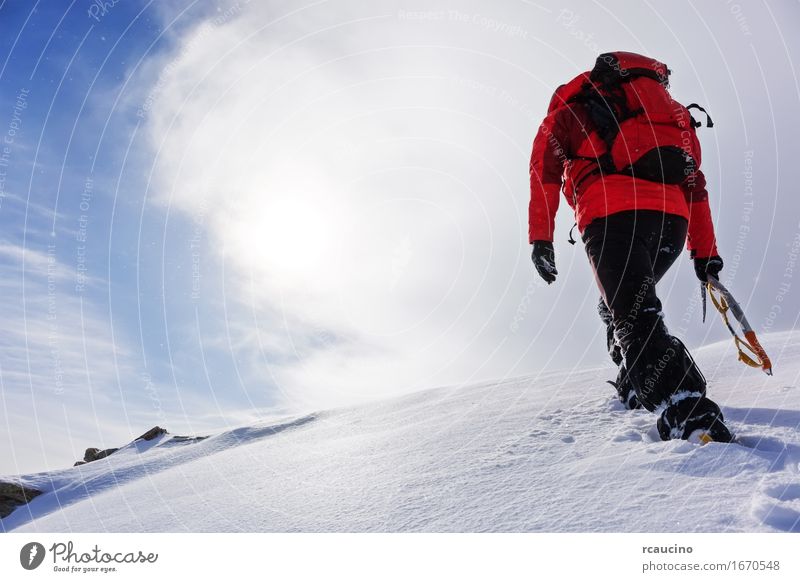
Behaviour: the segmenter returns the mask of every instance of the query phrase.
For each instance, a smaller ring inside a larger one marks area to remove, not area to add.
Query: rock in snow
[[[20,483],[12,482],[0,481],[0,518],[4,518],[11,514],[18,506],[23,505],[27,503],[43,492],[30,487],[26,487]]]
[[[119,450],[118,448],[110,448],[102,450],[94,447],[86,448],[83,460],[77,461],[73,466],[83,465],[87,463],[102,459]],[[143,434],[135,439],[134,442],[139,441],[150,441],[167,434],[166,429],[156,426],[147,431]],[[206,437],[184,437],[176,436],[175,439],[201,439]]]
[[[69,469],[4,479],[43,493],[0,521],[0,530],[24,532],[115,531],[368,531],[723,532],[800,530],[800,332],[771,334],[762,339],[775,364],[774,378],[737,363],[732,342],[727,341],[694,351],[709,382],[709,394],[717,401],[741,443],[697,445],[681,441],[660,442],[654,427],[655,416],[645,411],[624,411],[605,380],[614,376],[612,368],[556,372],[473,385],[434,389],[382,402],[264,422],[196,439],[159,433],[151,440],[137,440],[102,459]]]

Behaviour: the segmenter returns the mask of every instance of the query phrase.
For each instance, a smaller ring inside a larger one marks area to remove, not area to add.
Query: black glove
[[[541,278],[549,284],[554,282],[558,273],[555,264],[553,243],[549,241],[538,240],[533,242],[532,257],[533,264]]]
[[[723,267],[723,259],[719,256],[716,255],[711,257],[701,258],[694,257],[694,267],[697,278],[703,283],[707,282],[709,274],[710,275],[718,279],[718,275]]]

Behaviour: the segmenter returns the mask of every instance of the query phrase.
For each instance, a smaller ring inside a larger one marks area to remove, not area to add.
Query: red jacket
[[[593,157],[605,150],[605,145],[591,129],[592,125],[583,106],[564,105],[565,101],[578,90],[589,73],[583,73],[556,91],[551,102],[549,113],[542,123],[534,141],[530,165],[529,241],[540,240],[553,241],[554,221],[562,189],[569,205],[573,208],[580,233],[594,219],[622,211],[636,209],[656,210],[681,216],[689,220],[687,246],[698,258],[718,255],[704,175],[699,169],[680,185],[667,185],[620,174],[614,174],[581,180],[591,162],[580,157]]]

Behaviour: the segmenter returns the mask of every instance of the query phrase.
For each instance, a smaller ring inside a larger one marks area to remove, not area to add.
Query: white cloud
[[[231,324],[262,344],[261,365],[275,375],[287,400],[306,405],[329,405],[483,375],[501,375],[510,369],[509,361],[490,361],[499,326],[507,331],[519,299],[502,295],[514,279],[522,289],[529,274],[524,258],[526,176],[529,130],[508,135],[509,120],[517,122],[527,114],[495,99],[501,90],[515,92],[520,71],[512,67],[493,75],[511,39],[500,36],[501,48],[483,55],[404,46],[431,39],[422,22],[400,18],[397,3],[383,2],[366,9],[364,4],[345,3],[308,9],[274,24],[275,10],[266,4],[248,4],[236,18],[216,24],[203,23],[186,35],[175,51],[148,65],[140,102],[146,103],[145,131],[156,158],[157,201],[201,224],[230,280],[229,313],[247,319],[249,311],[270,314],[253,329],[237,320]],[[451,39],[465,40],[473,30],[454,21],[443,26]],[[503,109],[504,125],[485,109],[486,101]],[[499,83],[477,92],[482,108],[474,107],[474,83]]]
[[[240,3],[230,17],[189,28],[170,53],[153,58],[142,72],[141,93],[131,97],[146,121],[143,128],[155,160],[155,195],[160,203],[203,225],[205,269],[217,264],[225,270],[228,342],[278,382],[286,403],[305,405],[329,405],[437,384],[531,372],[554,364],[582,367],[603,360],[603,335],[594,312],[598,294],[581,249],[562,243],[572,220],[566,207],[558,218],[559,284],[550,288],[534,284],[526,246],[527,163],[531,141],[552,89],[592,63],[598,51],[623,49],[654,53],[674,66],[680,98],[704,100],[706,90],[725,90],[705,79],[721,65],[708,51],[708,42],[682,17],[685,7],[664,8],[659,21],[647,5],[616,11],[581,2],[567,27],[556,10],[529,4],[493,6],[478,2],[441,3],[412,12],[406,2],[385,1],[370,3],[342,1],[299,8],[283,3]],[[680,280],[673,274],[661,286],[662,297],[677,319],[696,286],[684,264]],[[704,136],[708,173],[715,182],[714,136]],[[679,20],[687,26],[678,30],[664,23]],[[721,240],[736,228],[718,227]],[[733,33],[718,36],[730,45]]]
[[[25,248],[21,246],[5,242],[0,242],[0,260],[4,260],[12,264],[21,264],[25,262],[27,271],[35,271],[38,275],[52,278],[54,280],[63,280],[69,277],[69,272],[56,259],[53,248],[53,253],[49,253]]]

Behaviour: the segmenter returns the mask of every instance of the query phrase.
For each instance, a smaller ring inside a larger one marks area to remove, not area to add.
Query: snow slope
[[[767,335],[763,342],[773,359],[776,375],[771,378],[737,363],[730,341],[707,347],[694,353],[709,380],[709,392],[722,406],[731,427],[740,435],[743,445],[710,444],[703,447],[679,441],[659,442],[654,429],[655,416],[643,411],[624,411],[612,397],[612,388],[603,382],[614,375],[610,368],[559,373],[456,388],[440,388],[376,404],[319,413],[220,433],[200,442],[180,442],[168,435],[157,441],[127,446],[108,458],[78,467],[20,478],[47,492],[1,521],[3,530],[52,532],[77,531],[583,531],[641,532],[800,531],[800,331]]]

